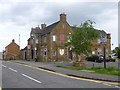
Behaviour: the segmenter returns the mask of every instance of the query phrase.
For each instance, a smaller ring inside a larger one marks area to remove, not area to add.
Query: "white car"
[[[112,59],[117,59],[117,57],[116,53],[113,53],[111,56]]]

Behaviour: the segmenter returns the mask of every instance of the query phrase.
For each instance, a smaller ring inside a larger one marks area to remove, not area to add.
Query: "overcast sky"
[[[17,44],[19,44],[19,33],[20,35],[20,44],[21,48],[24,48],[27,44],[27,40],[30,36],[30,32],[32,27],[35,27],[41,24],[41,23],[45,23],[48,25],[49,25],[59,20],[59,14],[65,12],[67,15],[67,20],[70,25],[79,25],[85,21],[87,20],[91,20],[96,22],[95,27],[97,29],[103,30],[111,34],[111,43],[113,43],[112,49],[117,46],[118,46],[118,4],[117,0],[106,0],[106,2],[103,2],[103,0],[98,0],[101,2],[98,2],[95,0],[90,1],[90,0],[46,0],[41,1],[41,0],[17,0],[1,0],[0,3],[0,45],[0,51],[4,50],[7,45],[14,39]],[[92,2],[95,1],[97,2]],[[111,1],[113,2],[108,2]]]

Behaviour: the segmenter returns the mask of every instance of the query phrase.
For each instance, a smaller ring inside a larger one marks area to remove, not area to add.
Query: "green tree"
[[[93,23],[95,23],[89,20],[87,21],[86,21],[79,26],[80,27],[75,26],[74,29],[73,33],[71,37],[70,42],[67,43],[67,46],[71,46],[72,47],[72,51],[75,53],[77,61],[81,61],[81,54],[86,54],[87,52],[91,52],[92,40],[94,40],[98,38],[100,34],[99,33],[96,29],[93,28]]]

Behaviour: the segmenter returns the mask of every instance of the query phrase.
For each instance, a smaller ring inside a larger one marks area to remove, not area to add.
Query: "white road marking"
[[[15,72],[19,72],[17,70],[10,68],[9,69]]]
[[[5,67],[7,66],[3,65],[1,66]]]
[[[103,82],[104,85],[111,86],[110,84],[104,83]]]
[[[22,73],[23,76],[28,78],[38,83],[43,83],[27,75],[23,74]]]
[[[120,88],[119,86],[115,86],[116,88]]]
[[[59,73],[46,70],[40,68],[34,67],[36,66],[25,65],[18,63],[15,64],[21,65],[32,68],[43,71],[54,74],[61,76],[75,79],[79,80],[83,80],[88,81],[99,83],[107,83],[115,85],[118,85],[118,83],[113,82],[109,82],[96,80],[88,79],[75,77],[70,76],[63,74]]]

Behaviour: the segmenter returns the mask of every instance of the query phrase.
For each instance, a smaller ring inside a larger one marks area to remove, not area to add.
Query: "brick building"
[[[19,45],[16,44],[14,40],[14,38],[11,43],[5,47],[4,55],[4,59],[9,59],[10,60],[15,59],[19,59],[20,55],[19,57],[20,53],[20,49]]]
[[[68,24],[66,14],[60,14],[60,20],[48,26],[45,24],[41,24],[41,30],[39,26],[31,29],[30,36],[30,38],[28,40],[28,46],[30,47],[26,49],[28,50],[24,50],[24,54],[26,58],[27,56],[27,60],[33,60],[37,57],[39,61],[57,61],[63,61],[68,60],[73,58],[73,55],[70,48],[69,47],[65,47],[65,41],[66,43],[69,39],[71,35],[74,31],[73,27]],[[101,30],[97,30],[100,32],[100,38],[97,40],[92,42],[93,46],[92,47],[92,54],[101,55],[103,55],[103,47],[106,47],[106,54],[110,54],[111,52],[111,38],[109,33],[108,35],[105,31]],[[27,53],[26,55],[25,53],[26,51]]]

